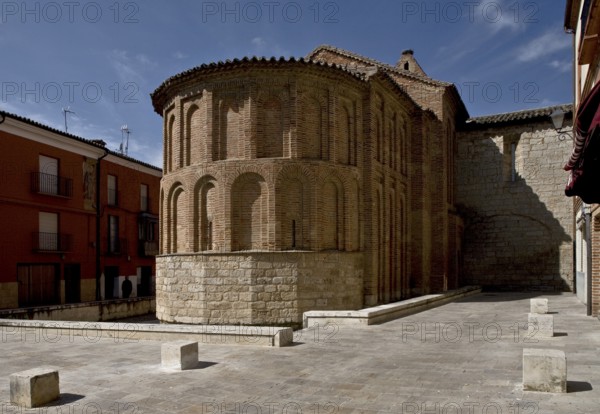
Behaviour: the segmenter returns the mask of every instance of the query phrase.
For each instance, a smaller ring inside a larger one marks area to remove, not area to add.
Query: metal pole
[[[592,315],[592,249],[591,226],[591,212],[590,207],[584,204],[582,208],[584,213],[586,230],[586,250],[587,260],[586,279],[587,289],[586,293],[587,297],[587,315],[590,316]]]
[[[101,160],[108,155],[108,151],[105,149],[105,154],[97,159],[96,170],[96,239],[95,243],[96,249],[95,253],[96,265],[96,300],[101,300],[101,287],[100,283],[101,279],[101,239],[100,235],[101,221],[101,199],[100,195],[101,183]]]

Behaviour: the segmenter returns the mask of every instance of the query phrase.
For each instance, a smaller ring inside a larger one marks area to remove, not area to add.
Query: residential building
[[[160,169],[107,149],[102,141],[88,140],[59,131],[17,115],[2,113],[0,128],[0,216],[2,231],[0,235],[0,308],[13,308],[64,304],[116,298],[152,295],[155,270],[155,256],[158,251],[158,197],[161,174]]]
[[[571,173],[568,195],[575,196],[573,224],[576,230],[576,253],[575,268],[577,280],[577,295],[588,307],[588,314],[596,316],[600,315],[600,189],[598,185],[600,178],[600,148],[597,144],[600,138],[600,82],[600,2],[593,0],[567,0],[564,29],[573,36],[574,52],[574,101],[576,114],[572,135],[574,139],[574,152],[564,167]]]

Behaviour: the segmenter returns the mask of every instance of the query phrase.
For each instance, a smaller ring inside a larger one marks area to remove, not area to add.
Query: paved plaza
[[[295,333],[295,346],[280,348],[199,343],[199,364],[195,369],[179,372],[160,368],[161,342],[136,339],[134,334],[121,338],[102,338],[9,331],[1,331],[0,414],[23,412],[9,403],[9,374],[44,365],[58,367],[60,374],[61,400],[42,409],[23,411],[34,413],[213,413],[217,414],[376,413],[512,413],[597,413],[600,409],[600,321],[586,315],[586,308],[572,294],[548,295],[550,312],[554,315],[555,338],[539,338],[527,332],[527,320],[532,293],[483,293],[436,308],[380,325],[364,327],[314,326]],[[522,356],[524,348],[548,348],[564,350],[567,356],[568,394],[551,394],[522,391]]]

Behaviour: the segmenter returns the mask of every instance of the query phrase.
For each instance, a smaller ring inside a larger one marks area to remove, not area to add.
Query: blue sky
[[[204,63],[247,56],[304,56],[320,44],[330,44],[394,65],[404,49],[413,49],[417,60],[430,77],[456,84],[471,116],[540,107],[572,101],[572,36],[563,32],[564,1],[467,0],[463,1],[339,0],[335,1],[183,1],[150,0],[140,1],[59,1],[54,2],[0,1],[0,109],[33,119],[59,129],[64,129],[63,107],[73,111],[68,120],[69,131],[84,138],[105,140],[111,149],[117,149],[122,141],[121,126],[126,124],[130,130],[129,155],[158,166],[162,165],[162,118],[152,110],[149,94],[169,76]]]

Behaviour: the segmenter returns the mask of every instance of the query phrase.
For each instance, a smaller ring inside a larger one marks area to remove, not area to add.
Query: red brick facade
[[[106,150],[101,144],[65,134],[16,116],[7,115],[0,127],[0,163],[2,170],[0,185],[0,217],[2,230],[0,234],[0,308],[10,308],[68,303],[123,296],[120,286],[126,275],[133,281],[131,295],[151,295],[158,236],[158,199],[161,170]],[[100,165],[100,245],[96,244],[96,173]],[[98,246],[100,258],[100,292],[96,293],[96,256]],[[116,198],[109,194],[108,174],[116,178]],[[112,220],[112,234],[108,221]]]

